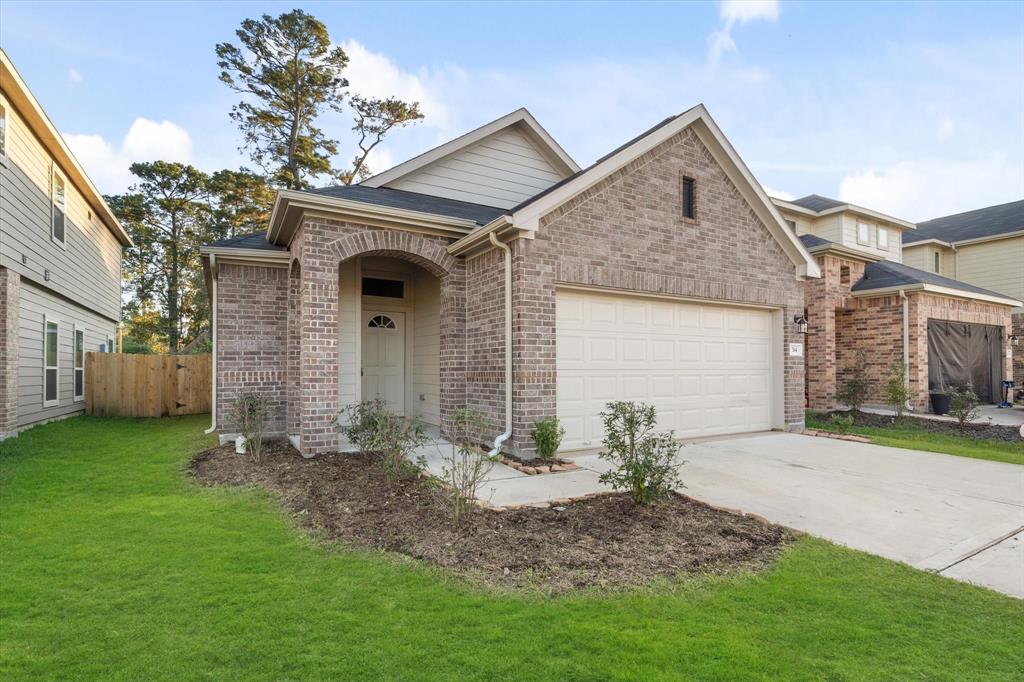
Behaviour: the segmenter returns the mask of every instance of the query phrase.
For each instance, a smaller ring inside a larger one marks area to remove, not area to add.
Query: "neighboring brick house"
[[[981,287],[997,291],[1017,300],[1024,300],[1024,199],[934,219],[919,223],[916,231],[904,241],[904,262],[915,267]],[[1018,338],[1014,355],[1014,380],[1017,386],[1024,387],[1024,306],[1013,309],[1013,334]]]
[[[342,448],[335,419],[344,404],[379,396],[395,411],[449,431],[455,411],[464,406],[484,412],[491,426],[487,438],[516,453],[531,454],[530,431],[538,418],[557,415],[566,427],[565,450],[600,446],[600,413],[607,401],[631,398],[655,403],[660,425],[686,437],[803,427],[804,389],[803,337],[796,321],[804,312],[804,279],[818,277],[818,267],[704,109],[700,106],[664,121],[581,171],[526,110],[519,110],[355,186],[279,192],[267,232],[218,242],[202,249],[214,315],[216,424],[224,437],[232,432],[226,408],[241,391],[258,390],[273,400],[272,431],[289,434],[307,456]]]
[[[913,409],[929,411],[929,391],[970,382],[984,402],[999,402],[1002,395],[1001,381],[1012,377],[1013,353],[1011,311],[1021,303],[1014,297],[906,265],[902,261],[910,243],[916,237],[914,224],[858,206],[816,195],[790,201],[774,200],[785,219],[818,262],[823,276],[806,282],[807,336],[807,397],[810,408],[831,409],[838,405],[837,391],[850,376],[855,366],[863,360],[871,389],[869,403],[885,403],[884,386],[895,361],[905,364]]]
[[[131,245],[130,239],[6,55],[0,49],[0,440],[30,426],[85,411],[85,351],[113,351],[121,312],[121,248]]]

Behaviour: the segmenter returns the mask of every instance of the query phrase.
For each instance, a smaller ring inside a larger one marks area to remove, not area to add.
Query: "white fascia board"
[[[843,204],[845,205],[835,207],[821,211],[816,215],[825,216],[845,212],[849,212],[880,221],[889,223],[907,230],[916,230],[916,224],[863,207],[852,204]]]
[[[538,229],[540,218],[587,188],[599,182],[638,157],[663,143],[687,127],[694,126],[695,132],[736,186],[794,263],[798,277],[821,277],[820,268],[797,237],[788,227],[778,210],[752,175],[708,113],[702,103],[685,112],[669,123],[655,130],[548,194],[529,204],[512,216],[514,225],[523,230],[534,232]]]
[[[937,239],[924,239],[926,240],[915,241],[908,243],[904,242],[902,245],[902,250],[905,251],[916,247],[935,244],[948,248],[952,247],[952,243]]]
[[[973,292],[931,284],[917,283],[915,284],[901,285],[863,291],[853,291],[850,295],[856,298],[872,298],[902,291],[909,292],[915,292],[919,291],[948,297],[975,300],[1013,307],[1021,307],[1024,303],[1014,299]]]
[[[580,170],[576,163],[524,107],[515,111],[410,159],[361,182],[361,185],[369,187],[381,187],[417,170],[468,147],[499,131],[516,124],[523,126],[530,137],[539,144],[556,166],[562,166],[561,170],[564,178]]]

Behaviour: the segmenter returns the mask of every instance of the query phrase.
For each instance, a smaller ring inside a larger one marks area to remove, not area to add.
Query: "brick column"
[[[787,430],[802,431],[805,425],[805,373],[806,357],[798,357],[790,356],[788,350],[791,343],[804,344],[804,354],[807,355],[811,335],[800,334],[794,321],[796,317],[804,314],[803,302],[793,301],[782,310],[783,339],[782,358],[784,373],[784,419]]]
[[[1012,333],[1018,337],[1018,341],[1016,346],[1011,346],[1013,357],[1012,363],[1013,379],[1017,388],[1017,395],[1024,395],[1024,312],[1012,314]]]
[[[809,332],[806,339],[806,381],[809,407],[816,409],[828,410],[835,407],[835,398],[837,386],[836,357],[836,317],[834,304],[824,292],[823,280],[808,280],[806,301]],[[787,320],[792,325],[792,315]]]
[[[440,406],[441,428],[444,433],[451,433],[453,427],[452,416],[455,411],[467,406],[467,363],[466,316],[466,263],[461,257],[451,264],[449,272],[440,278],[440,319],[439,340]]]
[[[0,267],[0,440],[12,435],[17,431],[17,408],[18,376],[17,371],[20,282],[20,275],[6,268]]]
[[[327,269],[314,267],[307,260],[302,269],[300,360],[301,447],[303,455],[310,456],[336,450],[338,445],[338,430],[335,422],[339,408],[338,401],[338,283],[337,266]]]
[[[512,250],[513,358],[513,429],[510,446],[514,453],[527,457],[534,456],[535,450],[530,434],[536,421],[544,418],[556,416],[556,311],[555,264],[554,259],[530,252],[537,248],[537,240],[517,239],[510,243]]]

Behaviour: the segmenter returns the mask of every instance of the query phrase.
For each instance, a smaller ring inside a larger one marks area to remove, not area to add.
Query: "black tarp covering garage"
[[[1001,401],[1003,367],[1002,350],[1003,328],[998,326],[965,323],[942,320],[928,320],[928,378],[930,391],[944,390],[950,387],[971,386],[981,402],[997,403]]]

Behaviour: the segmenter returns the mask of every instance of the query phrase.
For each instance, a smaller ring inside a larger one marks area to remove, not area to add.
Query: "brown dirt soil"
[[[577,501],[562,508],[499,510],[476,509],[455,525],[445,489],[434,479],[415,478],[390,485],[375,455],[328,454],[305,460],[285,441],[269,441],[260,465],[234,452],[231,443],[197,454],[187,468],[203,485],[258,486],[277,492],[298,525],[357,547],[400,553],[493,587],[517,589],[525,588],[553,593],[588,587],[627,588],[694,574],[722,574],[768,567],[792,535],[785,528],[713,508],[680,495],[652,507],[637,507],[623,494],[613,494]]]
[[[1019,442],[1021,438],[1017,427],[1001,425],[972,423],[967,425],[965,431],[962,435],[980,440],[993,440],[1011,442]],[[936,433],[961,435],[958,424],[954,422],[905,415],[902,419],[905,423]],[[855,425],[885,428],[893,426],[894,416],[863,412],[858,412],[855,419]]]

